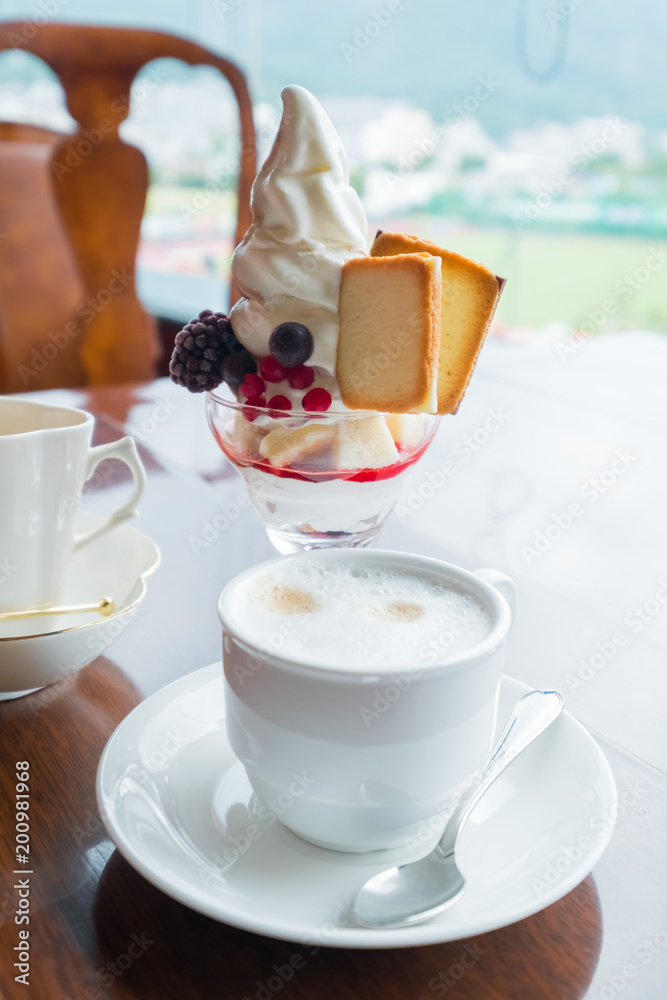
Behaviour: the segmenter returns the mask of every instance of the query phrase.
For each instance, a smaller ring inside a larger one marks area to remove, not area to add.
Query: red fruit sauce
[[[231,448],[228,443],[223,441],[215,429],[213,428],[214,435],[222,451],[232,463],[240,467],[251,467],[280,478],[288,478],[312,483],[342,480],[353,482],[372,482],[390,479],[404,471],[421,457],[430,442],[428,441],[416,452],[406,453],[396,462],[386,467],[355,470],[336,470],[309,469],[304,466],[299,471],[275,466],[270,461],[251,458],[248,454]],[[401,448],[397,445],[400,457]]]

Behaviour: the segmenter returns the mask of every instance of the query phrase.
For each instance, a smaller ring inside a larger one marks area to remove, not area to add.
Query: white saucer
[[[61,615],[46,615],[14,621],[0,622],[0,701],[19,697],[74,674],[104,652],[113,640],[131,623],[146,592],[146,579],[159,565],[160,553],[156,543],[130,524],[120,524],[112,531],[97,538],[72,556],[66,570],[59,605],[74,605],[92,603],[106,597],[114,600],[117,610],[111,615],[103,618],[99,612]],[[97,514],[80,512],[75,519],[75,534],[88,533],[106,519]]]
[[[401,849],[363,854],[342,854],[311,846],[277,822],[267,827],[257,818],[254,799],[243,769],[228,745],[225,731],[221,664],[214,664],[175,681],[140,704],[116,729],[102,754],[97,775],[97,800],[108,832],[124,857],[150,882],[175,899],[208,916],[246,930],[286,940],[347,948],[394,948],[436,943],[476,935],[513,923],[544,908],[573,889],[590,871],[611,839],[617,798],[614,779],[602,751],[582,726],[566,713],[501,776],[474,812],[462,836],[458,860],[469,882],[467,892],[453,908],[424,924],[399,929],[373,930],[357,927],[344,915],[347,903],[366,878],[390,865],[422,856],[438,835],[430,832],[420,850]],[[507,676],[502,681],[498,727],[503,725],[517,700],[528,688]]]

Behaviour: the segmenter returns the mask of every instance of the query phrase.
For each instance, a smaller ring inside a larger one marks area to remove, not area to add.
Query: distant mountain
[[[473,94],[479,78],[490,77],[500,84],[493,97],[479,106],[479,118],[492,135],[501,135],[511,128],[529,126],[541,119],[572,122],[582,117],[614,113],[654,128],[667,128],[664,81],[667,5],[655,0],[565,0],[407,0],[389,5],[386,0],[338,0],[334,3],[314,3],[310,0],[264,1],[257,13],[261,59],[261,98],[275,102],[282,85],[295,81],[321,95],[365,95],[408,98],[440,119],[451,105]],[[563,69],[553,80],[541,83],[522,71],[516,55],[523,24],[530,63],[537,70],[547,67],[559,42],[559,33],[566,33]],[[396,13],[376,35],[372,11],[392,11]],[[243,21],[242,6],[227,18]],[[562,16],[559,10],[572,10],[571,16]]]
[[[145,26],[187,35],[235,60],[250,73],[254,97],[278,105],[280,88],[296,81],[321,96],[357,96],[405,99],[428,110],[440,121],[454,104],[474,94],[480,78],[497,82],[495,93],[476,110],[481,122],[494,137],[544,119],[565,122],[612,113],[656,129],[667,128],[664,81],[667,5],[655,0],[557,0],[317,0],[169,0],[70,0],[57,19]],[[561,71],[553,78],[540,83],[522,67],[517,54],[522,33],[526,36],[529,62],[536,71],[548,66],[560,43],[566,43]],[[13,16],[31,18],[36,10],[34,0],[15,0],[10,5]],[[0,83],[12,75],[11,56],[0,59]]]

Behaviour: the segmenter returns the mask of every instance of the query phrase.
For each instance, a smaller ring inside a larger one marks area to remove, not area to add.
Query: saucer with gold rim
[[[148,536],[129,524],[121,524],[111,533],[102,535],[71,556],[65,573],[59,606],[86,605],[108,598],[114,601],[115,611],[105,616],[101,611],[60,614],[47,614],[0,622],[0,701],[16,698],[67,678],[87,665],[104,652],[110,644],[134,619],[146,593],[147,579],[160,563],[159,548]],[[76,534],[87,533],[105,520],[99,515],[81,512],[76,517]],[[6,583],[11,586],[11,576]]]

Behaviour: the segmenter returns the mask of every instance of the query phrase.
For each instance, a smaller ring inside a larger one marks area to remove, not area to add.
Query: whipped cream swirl
[[[338,299],[342,265],[350,258],[367,254],[367,222],[359,197],[350,185],[346,154],[332,123],[317,100],[301,86],[288,86],[282,91],[283,115],[273,148],[254,181],[251,197],[253,223],[232,257],[232,272],[243,294],[230,313],[235,334],[250,352],[260,358],[268,354],[269,335],[280,322],[296,321],[310,328],[314,341],[314,351],[307,364],[320,367],[333,385],[335,398],[339,399],[334,379],[338,328]]]

